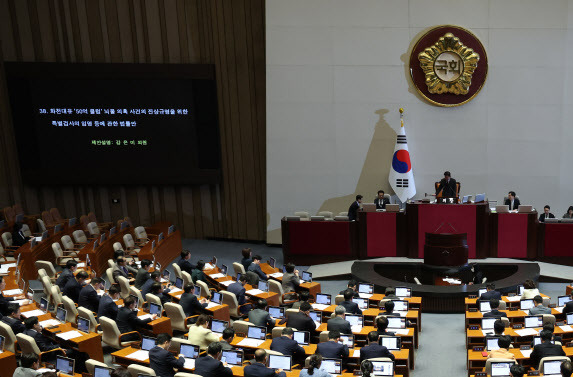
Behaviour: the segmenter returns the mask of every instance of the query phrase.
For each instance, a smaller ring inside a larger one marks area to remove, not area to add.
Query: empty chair
[[[87,230],[92,237],[97,237],[101,234],[100,230],[95,222],[91,222],[87,224]]]
[[[141,291],[133,286],[130,286],[130,294],[138,298],[138,308],[142,308],[144,304],[146,304],[145,300],[143,298]]]
[[[52,308],[51,308],[50,312],[54,314],[57,312],[57,308],[63,305],[63,296],[58,285],[52,285],[50,289],[50,294],[49,298],[52,304]]]
[[[61,215],[58,209],[56,208],[52,208],[50,209],[50,213],[52,216],[53,220],[57,223],[64,223],[66,220]]]
[[[131,376],[132,377],[136,377],[145,375],[146,376],[156,376],[155,371],[151,368],[136,364],[130,364],[127,369]]]
[[[121,334],[117,326],[116,322],[106,317],[100,317],[99,319],[101,327],[103,332],[102,337],[103,342],[111,347],[118,349],[121,349],[130,345],[141,341],[141,334],[136,331],[129,332],[124,334]],[[121,338],[132,334],[136,334],[139,338],[138,340],[128,341],[121,341]]]
[[[38,231],[42,233],[46,231],[47,229],[45,224],[43,220],[38,218],[39,219],[36,219],[37,224],[38,228]]]
[[[273,292],[279,294],[279,303],[282,307],[282,305],[291,305],[298,300],[298,295],[294,292],[284,292],[281,283],[275,280],[271,279],[268,280],[269,286],[269,292]],[[288,293],[289,299],[285,298]]]
[[[181,277],[183,280],[183,285],[185,286],[189,284],[193,284],[192,278],[190,274],[188,272],[182,271],[181,273]],[[206,283],[205,283],[201,281],[197,281],[197,284],[202,285],[198,283],[202,283],[207,287]],[[208,291],[209,290],[205,291],[208,292]],[[205,289],[207,289],[206,287]]]
[[[309,212],[303,211],[298,211],[294,213],[295,216],[299,216],[301,218],[310,219],[310,215]]]
[[[244,275],[246,273],[245,270],[244,266],[240,263],[236,262],[233,262],[233,266],[235,274],[236,275],[240,273]]]
[[[58,224],[54,221],[54,220],[51,214],[47,211],[43,211],[41,214],[42,219],[44,223],[47,227],[53,227]]]
[[[554,315],[550,314],[543,314],[543,325],[549,324],[553,326],[555,326],[556,321],[556,317]]]
[[[130,294],[130,289],[129,280],[126,278],[122,276],[117,276],[115,280],[119,285],[121,290],[120,295],[123,299],[127,298]]]
[[[145,243],[149,242],[149,237],[144,227],[143,226],[139,226],[134,229],[135,240],[141,244],[145,244]]]
[[[115,242],[113,245],[114,252],[115,251],[125,251],[121,243],[119,242]]]
[[[47,275],[45,271],[44,272],[45,275],[40,277],[40,281],[41,281],[43,287],[44,295],[45,295],[47,300],[50,301],[51,295],[51,289],[53,285],[50,279]]]
[[[110,285],[117,284],[114,277],[113,276],[113,272],[114,268],[113,268],[109,267],[111,268],[106,269],[106,276]]]
[[[244,315],[241,314],[240,308],[246,305],[250,306],[250,304],[239,305],[235,294],[231,292],[221,290],[220,292],[222,295],[222,304],[224,304],[228,305],[229,309],[230,316],[234,319],[240,318]]]
[[[171,319],[171,327],[175,330],[187,333],[190,325],[188,325],[188,319],[197,316],[186,317],[181,305],[173,303],[165,303],[164,307],[166,316]]]
[[[333,212],[329,211],[320,211],[319,213],[318,211],[318,216],[323,216],[327,219],[334,219]]]
[[[84,307],[79,307],[77,308],[78,314],[78,316],[88,319],[90,322],[90,326],[89,328],[90,332],[96,332],[101,333],[101,331],[97,331],[98,324],[96,319],[92,311]]]
[[[87,216],[85,215],[81,215],[79,221],[79,222],[81,226],[84,231],[88,231],[88,225],[90,222]],[[97,227],[97,223],[94,222],[94,223]]]
[[[16,258],[15,258],[12,256],[7,256],[4,248],[0,243],[0,262],[16,262]]]
[[[55,354],[59,354],[66,357],[64,350],[60,348],[56,348],[52,350],[44,352],[41,352],[34,339],[31,337],[22,333],[16,335],[17,341],[22,353],[29,353],[36,354],[39,358],[41,364],[47,356],[49,357]]]
[[[174,272],[176,277],[178,277],[182,279],[182,271],[180,267],[177,263],[173,263],[172,265],[173,269]]]
[[[209,288],[205,282],[198,280],[195,284],[201,287],[201,291],[204,297],[209,298],[211,297],[211,293]],[[184,271],[183,274],[186,274]]]
[[[55,281],[57,274],[55,269],[52,263],[48,261],[40,260],[35,261],[35,266],[38,271],[38,273],[41,269],[45,271],[47,277],[48,276],[51,280]]]
[[[141,248],[137,248],[135,244],[135,242],[131,234],[128,233],[123,236],[123,240],[126,247],[127,251],[132,251],[139,252]]]
[[[16,221],[16,214],[12,207],[5,207],[3,210],[4,215],[6,222],[11,223],[17,222]]]
[[[73,232],[72,235],[76,244],[85,244],[89,243],[89,241],[83,230],[77,230]]]
[[[80,251],[78,250],[78,246],[84,246],[82,245],[78,245],[74,244],[74,243],[69,235],[63,235],[60,240],[63,246],[64,250],[76,251]]]
[[[93,359],[89,359],[85,361],[86,367],[86,368],[89,374],[94,375],[95,367],[96,366],[98,366],[108,368],[110,367],[106,364],[102,362]]]
[[[65,266],[68,261],[71,260],[75,260],[79,263],[76,252],[71,251],[67,250],[65,251],[63,250],[58,242],[54,242],[53,244],[52,242],[52,249],[54,253],[56,259],[56,263],[60,266]]]
[[[4,343],[4,349],[9,351],[13,353],[16,353],[15,346],[17,340],[15,335],[11,327],[6,323],[2,321],[0,321],[0,336],[3,336],[5,340]]]
[[[66,321],[72,323],[76,324],[77,322],[78,311],[76,307],[74,302],[68,297],[64,295],[61,297],[64,308],[66,311]]]
[[[22,224],[21,230],[25,237],[32,237],[32,233],[28,225],[26,224]]]
[[[18,249],[18,247],[13,244],[12,234],[9,232],[4,232],[2,235],[2,242],[4,243],[4,247],[6,250],[7,251],[14,251]]]

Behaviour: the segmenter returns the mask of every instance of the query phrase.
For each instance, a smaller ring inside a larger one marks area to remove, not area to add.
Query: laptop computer
[[[321,363],[320,369],[321,369],[332,375],[340,375],[342,371],[342,359],[327,358],[323,358],[322,365]]]
[[[211,321],[211,331],[216,334],[220,336],[221,336],[223,332],[228,326],[228,322],[223,320],[213,319]]]
[[[54,230],[54,234],[56,234],[62,231],[62,227],[63,228],[61,224],[57,224],[56,226],[55,224]]]
[[[195,345],[185,344],[181,344],[179,353],[185,358],[184,364],[184,368],[189,369],[195,369],[195,361],[199,356],[200,350],[199,346]]]
[[[268,357],[268,367],[274,369],[281,369],[285,371],[290,371],[292,368],[292,356],[280,355],[275,355],[269,354]]]
[[[199,285],[195,285],[193,289],[193,295],[198,296],[196,297],[201,297],[202,295],[202,291],[200,286]]]
[[[525,328],[534,328],[543,327],[543,316],[541,315],[536,315],[532,316],[526,316],[525,319]]]
[[[497,319],[498,321],[498,318],[482,318],[481,323],[481,328],[486,334],[486,335],[490,333],[493,334],[494,334],[493,328],[494,330],[494,324]],[[491,330],[492,331],[487,331],[487,330]]]
[[[534,346],[538,345],[542,343],[541,338],[540,336],[534,336],[533,339],[533,346]],[[555,341],[553,340],[550,341],[551,344],[555,344]]]
[[[488,352],[491,351],[500,349],[500,348],[498,344],[498,337],[493,337],[490,336],[486,337],[486,349]]]
[[[469,202],[469,200],[470,196],[468,195],[466,195],[462,197],[462,204],[465,204]]]
[[[43,298],[40,298],[39,308],[45,313],[48,311],[48,302],[46,298],[42,297]]]
[[[557,306],[562,307],[560,306],[565,306],[566,303],[572,300],[570,296],[558,296],[557,301]]]
[[[276,264],[276,259],[274,257],[270,257],[268,263],[270,267],[275,268]]]
[[[568,325],[573,325],[573,313],[567,313],[566,320]]]
[[[394,362],[390,361],[372,361],[373,368],[373,372],[372,374],[376,376],[393,376],[394,374]]]
[[[484,193],[480,194],[476,194],[475,199],[475,203],[485,202],[486,194]]]
[[[301,278],[304,282],[309,283],[313,282],[312,281],[312,273],[307,271],[302,271],[301,274]]]
[[[490,312],[491,310],[490,302],[488,301],[480,301],[480,312],[484,313],[485,312]]]
[[[477,297],[480,298],[482,294],[483,294],[487,292],[487,289],[483,288],[485,289],[479,289],[478,292]]]
[[[518,208],[518,213],[531,213],[533,208],[532,205],[520,205]]]
[[[321,325],[322,321],[322,317],[321,312],[311,311],[310,310],[309,315],[316,325],[316,327],[319,327]]]
[[[243,350],[225,350],[223,351],[222,352],[221,361],[233,366],[241,367],[243,362],[244,357],[244,353]]]
[[[352,302],[357,303],[360,310],[364,310],[368,309],[368,304],[369,300],[365,298],[354,298],[353,297]]]
[[[369,298],[369,296],[367,297],[363,297],[363,295],[369,295],[371,296],[373,293],[373,284],[360,283],[359,285],[358,283],[358,292],[361,296],[359,297],[368,298]]]
[[[496,205],[496,213],[509,213],[509,205]]]
[[[0,336],[0,352],[3,352],[4,351],[5,337],[1,335]]]
[[[411,288],[407,287],[396,287],[395,290],[395,294],[397,297],[406,298],[410,298],[411,296]]]
[[[388,321],[388,328],[399,329],[405,329],[406,327],[406,318],[400,317],[387,317]]]
[[[222,294],[218,292],[213,292],[211,298],[210,302],[217,304],[217,305],[221,305],[222,301]]]
[[[175,230],[175,225],[172,225],[168,227],[168,235],[172,234]]]
[[[404,300],[393,300],[394,306],[394,311],[408,311],[409,307],[409,302]]]
[[[90,332],[90,323],[89,319],[79,316],[77,318],[77,327],[80,331],[88,333]]]
[[[354,348],[354,335],[352,334],[341,334],[340,339],[340,343],[347,346],[350,349]]]
[[[115,226],[111,228],[110,227],[109,234],[110,232],[110,236],[115,235],[117,232],[117,227]]]
[[[161,305],[154,303],[149,303],[149,313],[153,315],[154,314],[158,316],[156,317],[161,317],[162,309]]]
[[[162,240],[163,242],[164,237],[164,233],[162,231],[158,236],[158,240],[157,240],[159,244]]]
[[[56,319],[62,323],[64,324],[66,323],[66,319],[67,311],[61,307],[58,307],[56,311]]]
[[[553,360],[549,361],[544,361],[543,366],[544,371],[543,375],[547,377],[550,376],[562,377],[561,370],[561,365],[563,362],[563,360]]]
[[[70,358],[65,357],[57,354],[56,359],[56,370],[70,376],[74,375],[75,364],[75,360]]]
[[[244,346],[257,347],[265,341],[266,337],[266,328],[257,326],[248,326],[247,333],[247,337],[239,342],[238,346]]]
[[[93,377],[110,377],[113,370],[113,369],[97,365],[95,365],[94,368],[94,373]]]
[[[315,303],[318,304],[330,306],[332,301],[331,296],[330,294],[326,294],[318,293],[320,294],[316,294],[316,296]]]
[[[535,305],[533,299],[525,299],[520,301],[520,309],[523,310],[528,310],[534,307]]]
[[[386,347],[389,350],[400,350],[401,348],[401,337],[397,336],[380,336],[379,339],[379,344]]]
[[[310,332],[306,331],[294,331],[294,334],[293,339],[300,345],[309,345],[310,343]]]
[[[365,212],[376,212],[376,205],[373,203],[363,203],[362,206],[362,211]]]
[[[350,314],[346,314],[345,316],[346,322],[347,320],[350,324],[353,331],[358,328],[362,328],[364,324],[364,320],[363,315]]]
[[[261,280],[258,283],[258,289],[264,292],[268,292],[269,287],[269,283],[267,281]]]
[[[491,362],[491,377],[506,377],[510,376],[510,367],[515,363],[511,362]]]
[[[162,273],[162,275],[163,279],[164,279],[169,282],[170,280],[170,272],[168,270],[164,270]]]
[[[268,306],[268,311],[272,318],[278,319],[282,319],[285,318],[285,308],[283,307],[270,306],[269,308]]]
[[[524,287],[523,285],[519,285],[518,287],[517,285],[517,294],[518,296],[522,296],[524,291]]]
[[[156,343],[156,339],[151,337],[146,336],[142,336],[142,340],[141,347],[142,350],[148,351],[155,347]]]
[[[220,273],[226,276],[227,276],[228,266],[227,266],[223,264],[222,265],[220,269],[221,271]]]

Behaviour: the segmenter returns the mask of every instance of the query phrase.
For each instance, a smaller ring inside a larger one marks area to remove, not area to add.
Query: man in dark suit
[[[156,296],[161,300],[161,304],[164,305],[168,302],[171,302],[171,298],[168,294],[170,290],[169,288],[163,288],[162,284],[158,282],[156,282],[152,284],[151,288],[150,293]]]
[[[38,321],[38,317],[32,316],[24,320],[24,324],[26,329],[23,333],[33,338],[41,352],[49,351],[60,347],[58,343],[53,343],[50,339],[42,334],[42,328]],[[55,360],[57,352],[54,352],[46,355],[49,360]],[[72,352],[69,350],[63,350],[67,355]]]
[[[102,279],[96,277],[92,278],[90,283],[82,288],[79,294],[78,305],[79,306],[86,308],[93,312],[97,312],[99,308],[100,297],[97,291],[100,290],[104,290],[104,283]]]
[[[444,178],[440,182],[436,191],[436,195],[441,193],[443,198],[455,198],[457,195],[457,187],[456,180],[451,177],[451,173],[448,171],[444,172]]]
[[[383,316],[381,316],[376,319],[377,334],[380,336],[383,335],[394,336],[395,334],[396,333],[386,331],[389,323],[387,318]]]
[[[379,190],[377,194],[378,194],[377,198],[374,199],[374,204],[376,205],[376,209],[385,209],[386,205],[386,204],[390,204],[390,200],[389,199],[385,197],[385,194],[383,190]]]
[[[151,293],[151,288],[154,283],[160,283],[161,277],[161,273],[158,271],[154,271],[154,272],[150,274],[150,278],[144,283],[141,289],[142,296],[145,300],[145,297],[147,293]]]
[[[363,195],[356,195],[356,199],[350,206],[348,210],[348,216],[350,221],[353,221],[357,219],[357,212],[360,207],[360,205],[362,202]]]
[[[186,359],[180,355],[177,359],[168,351],[171,344],[171,336],[166,333],[162,333],[157,336],[156,342],[156,346],[149,351],[149,356],[150,366],[154,371],[157,376],[168,377],[174,377],[175,373],[173,368],[182,369]]]
[[[299,301],[295,302],[292,306],[292,309],[300,309],[301,304],[304,302],[308,302],[308,301],[310,298],[310,294],[308,291],[304,290],[299,293]]]
[[[259,278],[265,281],[269,280],[268,279],[268,276],[263,272],[260,266],[260,265],[262,258],[260,255],[255,255],[253,258],[252,262],[249,266],[247,270],[256,273],[259,277]]]
[[[563,377],[571,377],[573,373],[573,364],[569,361],[565,361],[563,362],[562,362],[560,367],[561,375]]]
[[[274,369],[266,367],[267,356],[267,352],[263,349],[257,349],[255,352],[255,363],[245,367],[244,370],[244,377],[286,377],[286,373],[281,369]]]
[[[110,320],[116,321],[118,312],[118,307],[114,300],[119,300],[120,290],[117,285],[112,285],[109,289],[107,293],[102,296],[99,302],[97,313],[98,317],[105,317],[112,319]]]
[[[203,308],[204,308],[208,305],[208,301],[204,298],[199,301],[196,296],[192,292],[194,288],[192,284],[188,284],[183,288],[184,292],[181,296],[179,303],[184,311],[186,317],[193,316],[201,313]]]
[[[252,260],[251,256],[252,252],[250,248],[243,248],[241,254],[242,252],[242,257],[243,257],[240,263],[243,265],[245,272],[248,271],[248,268],[252,262]]]
[[[246,302],[246,298],[245,294],[246,290],[244,286],[247,282],[247,278],[245,274],[244,274],[240,276],[239,280],[231,284],[227,287],[227,291],[232,293],[236,296],[238,304],[243,306]]]
[[[298,291],[301,282],[299,276],[299,271],[295,269],[295,265],[292,263],[287,263],[285,266],[285,272],[282,278],[282,284],[283,292],[285,293]]]
[[[295,328],[300,331],[308,331],[313,333],[317,326],[309,315],[311,309],[311,305],[307,302],[302,302],[299,309],[299,312],[297,313],[290,314],[287,318],[286,326],[288,327]]]
[[[134,285],[137,289],[141,289],[141,288],[146,281],[150,278],[150,274],[149,271],[151,267],[152,262],[151,261],[147,259],[143,259],[141,262],[141,266],[137,272],[135,279]]]
[[[551,343],[553,335],[550,331],[546,330],[542,330],[540,333],[541,343],[535,346],[530,356],[531,363],[538,368],[540,360],[545,357],[554,356],[567,356],[563,350],[562,346]]]
[[[554,213],[553,215],[550,211],[550,207],[549,205],[545,205],[544,208],[544,212],[540,215],[539,220],[539,222],[545,222],[545,219],[550,218],[555,218]]]
[[[274,327],[275,321],[266,310],[268,304],[265,299],[259,299],[256,304],[256,308],[252,310],[248,313],[249,322],[253,323],[256,326],[266,327],[268,332]]]
[[[15,300],[15,298],[13,297],[4,297],[2,293],[4,290],[6,286],[6,282],[4,281],[3,276],[0,276],[0,319],[2,315],[3,316],[8,315],[8,307],[10,303],[11,302]]]
[[[486,287],[486,292],[485,292],[481,295],[479,299],[483,301],[489,301],[494,299],[501,300],[501,294],[500,292],[495,290],[495,284],[493,283],[489,283]]]
[[[573,313],[573,290],[570,295],[571,301],[567,302],[565,305],[562,313],[564,314]]]
[[[127,297],[124,301],[124,306],[119,309],[117,316],[116,323],[121,334],[124,334],[130,332],[137,331],[142,328],[143,328],[150,322],[156,319],[157,317],[154,313],[151,317],[144,320],[137,318],[137,311],[135,307],[135,300],[131,297]],[[138,340],[136,339],[140,338],[135,334],[131,334],[122,338],[122,341]]]
[[[339,305],[334,310],[335,317],[328,320],[327,325],[327,331],[331,331],[335,330],[340,332],[342,334],[352,334],[351,326],[349,322],[345,318],[346,309],[343,306]]]
[[[193,269],[197,266],[193,265],[190,261],[191,257],[191,254],[189,250],[183,250],[180,255],[180,259],[177,262],[177,263],[181,270],[190,274],[192,274]]]
[[[483,316],[484,318],[501,317],[507,317],[507,315],[505,312],[501,311],[498,310],[499,306],[499,300],[495,299],[491,300],[490,301],[490,305],[491,311],[489,312],[484,313]]]
[[[121,276],[127,279],[132,281],[133,279],[131,275],[136,275],[138,271],[128,265],[126,260],[125,259],[125,258],[120,256],[116,260],[116,267],[113,271],[112,274],[115,280],[119,276]]]
[[[509,206],[509,210],[517,210],[520,204],[520,200],[516,197],[516,193],[513,191],[509,191],[508,196],[509,197],[505,200],[504,205],[508,205]]]
[[[236,349],[231,345],[235,335],[235,331],[231,328],[225,328],[222,333],[222,340],[219,342],[223,351]]]
[[[391,287],[387,287],[385,290],[384,300],[385,299],[396,300],[401,299],[397,297],[395,293],[395,288]]]
[[[390,358],[393,362],[395,360],[395,356],[384,346],[380,345],[378,342],[379,336],[377,331],[372,331],[368,333],[368,345],[360,349],[360,360],[361,362],[367,359],[373,358],[384,357]]]
[[[344,292],[344,301],[339,304],[344,307],[346,309],[346,313],[351,314],[362,314],[362,310],[358,307],[358,304],[352,301],[353,295],[354,297],[354,293],[352,290],[348,289]]]
[[[274,351],[280,352],[284,355],[288,355],[293,356],[293,361],[296,360],[295,362],[304,361],[305,356],[305,352],[304,348],[297,343],[293,338],[294,334],[294,330],[289,327],[285,327],[282,331],[281,336],[273,339],[271,344],[270,349]]]
[[[221,344],[218,342],[212,342],[208,347],[206,356],[198,358],[195,363],[195,369],[194,373],[204,377],[232,377],[233,373],[231,369],[226,364],[219,361],[220,355],[222,351]]]
[[[61,291],[63,291],[65,287],[66,284],[70,278],[74,278],[74,274],[77,269],[77,265],[78,263],[74,260],[68,260],[65,267],[61,273],[58,277],[55,284],[59,286]]]
[[[88,274],[84,271],[81,271],[76,274],[75,278],[70,278],[67,283],[63,291],[63,295],[65,295],[78,304],[80,292],[85,282],[89,278]]]
[[[344,295],[344,292],[348,289],[352,290],[354,292],[353,294],[353,298],[359,298],[360,296],[357,290],[357,286],[358,286],[357,282],[354,280],[350,280],[347,284],[347,288],[339,292],[339,295]]]
[[[14,224],[12,235],[12,242],[13,246],[17,246],[18,247],[22,246],[28,242],[32,237],[26,236],[24,234],[22,228],[23,224],[19,222],[18,222]]]
[[[15,335],[19,333],[23,333],[26,329],[23,322],[21,320],[21,315],[20,306],[17,304],[8,304],[8,314],[2,318],[2,322],[3,322],[10,326],[14,334]]]
[[[315,352],[321,355],[325,358],[329,358],[344,359],[349,356],[349,350],[347,346],[339,343],[340,339],[340,332],[335,330],[329,332],[328,336],[330,341],[319,343]]]

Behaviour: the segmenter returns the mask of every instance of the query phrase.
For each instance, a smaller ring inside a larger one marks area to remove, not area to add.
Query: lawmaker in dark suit
[[[384,346],[380,345],[378,342],[379,336],[376,331],[372,331],[368,333],[368,345],[360,349],[360,358],[361,362],[366,359],[384,357],[390,358],[393,362],[395,360],[395,356]]]
[[[299,309],[299,312],[297,313],[290,314],[287,318],[286,326],[289,327],[295,328],[300,331],[308,331],[313,333],[316,328],[316,324],[309,315],[310,310],[312,306],[307,302],[302,302]]]
[[[19,333],[23,333],[26,329],[23,322],[21,320],[21,315],[20,306],[17,304],[10,304],[8,307],[8,314],[2,318],[2,321],[10,327],[15,335]]]
[[[457,187],[456,180],[451,177],[451,173],[448,171],[444,172],[444,178],[440,182],[436,191],[437,196],[441,191],[442,197],[447,198],[453,198],[457,197]]]
[[[156,346],[149,351],[149,356],[150,366],[154,371],[157,376],[166,377],[172,377],[175,375],[174,368],[182,369],[184,365],[185,359],[184,357],[175,358],[168,350],[171,344],[171,336],[165,332],[158,335],[156,342]]]
[[[287,263],[285,266],[285,272],[282,278],[282,288],[284,293],[293,292],[297,292],[301,282],[299,276],[299,271],[295,267],[294,263]]]
[[[151,289],[153,284],[156,283],[160,283],[161,277],[161,275],[159,271],[154,271],[154,272],[150,274],[150,278],[145,282],[141,289],[142,296],[145,300],[145,296],[149,293],[151,293]]]
[[[255,363],[249,365],[244,368],[244,377],[286,377],[286,373],[280,369],[276,370],[266,366],[267,356],[267,352],[263,349],[257,349],[255,352]]]
[[[334,330],[338,331],[342,334],[352,334],[351,326],[349,322],[343,317],[345,317],[346,309],[340,305],[335,308],[335,317],[328,320],[327,325],[327,330],[330,331],[334,331]]]
[[[571,301],[567,302],[565,305],[562,313],[564,314],[573,313],[573,290],[570,295]]]
[[[350,221],[356,220],[357,218],[357,212],[360,207],[360,205],[362,202],[363,195],[356,195],[356,199],[350,206],[348,210],[348,216]]]
[[[248,268],[252,262],[251,255],[252,252],[250,248],[243,248],[241,254],[242,252],[242,257],[243,257],[240,263],[243,265],[245,272],[249,271],[248,270]]]
[[[555,218],[554,213],[553,215],[550,211],[550,207],[549,205],[545,205],[544,208],[544,212],[540,215],[539,220],[539,222],[545,222],[545,219],[550,218]]]
[[[24,320],[24,324],[26,328],[24,334],[29,336],[33,338],[41,352],[49,351],[60,347],[57,343],[53,343],[50,339],[42,334],[42,328],[38,321],[38,317],[32,316]],[[56,352],[47,355],[50,361],[56,358]],[[65,350],[66,354],[69,352]]]
[[[129,298],[124,299],[124,306],[118,310],[117,318],[116,323],[121,334],[124,334],[130,332],[137,331],[142,328],[143,328],[150,322],[156,319],[157,317],[154,313],[151,317],[144,320],[137,318],[137,311],[135,307],[135,300],[131,297],[127,297]],[[130,335],[122,337],[122,341],[127,341],[139,339],[136,334],[130,334]]]
[[[107,293],[102,296],[99,302],[97,313],[98,317],[106,317],[116,322],[118,311],[118,307],[114,300],[119,300],[120,289],[116,285],[112,285],[109,289]]]
[[[248,320],[256,326],[264,327],[269,331],[274,327],[275,321],[266,310],[265,310],[268,304],[265,299],[259,299],[256,304],[256,308],[252,310],[248,313]]]
[[[498,310],[499,306],[499,300],[495,299],[491,300],[490,301],[490,305],[491,311],[483,314],[483,318],[502,317],[507,317],[507,315],[505,312],[501,311]]]
[[[298,360],[304,360],[305,354],[304,348],[299,345],[293,338],[294,334],[294,330],[289,327],[285,327],[282,331],[281,336],[273,339],[271,344],[270,349],[281,353],[284,355],[288,355],[293,356],[293,359]]]
[[[316,350],[316,353],[320,354],[325,358],[329,358],[344,359],[349,356],[349,350],[347,346],[339,343],[340,337],[340,332],[334,330],[329,332],[328,336],[330,341],[319,343]]]
[[[220,342],[212,342],[208,347],[206,356],[197,358],[195,364],[195,369],[194,373],[204,377],[233,377],[233,371],[219,360],[222,350]]]
[[[516,197],[516,193],[514,191],[510,191],[508,194],[508,198],[505,200],[504,205],[508,205],[509,206],[509,210],[517,210],[520,204],[520,200]]]
[[[22,228],[22,223],[16,222],[14,226],[12,234],[12,242],[13,246],[17,246],[19,247],[27,243],[32,237],[26,236],[24,234]]]
[[[357,306],[359,305],[351,300],[354,296],[354,292],[351,290],[347,289],[344,293],[344,301],[339,304],[344,307],[346,309],[346,313],[351,314],[362,314],[362,310]]]
[[[263,272],[260,266],[260,265],[262,258],[260,255],[255,255],[253,258],[252,262],[249,266],[247,270],[256,273],[259,277],[259,278],[265,281],[269,280],[268,279],[268,276]]]
[[[339,292],[339,295],[344,295],[344,292],[348,289],[352,290],[353,292],[353,298],[359,298],[360,296],[358,291],[357,290],[357,283],[355,280],[351,280],[347,283],[347,287],[346,289]]]
[[[135,279],[134,285],[137,289],[141,289],[143,285],[150,277],[149,269],[150,269],[152,263],[151,261],[147,259],[143,259],[141,262],[141,267],[137,272]]]
[[[74,274],[77,269],[77,262],[74,260],[69,260],[66,262],[66,266],[58,277],[55,284],[59,286],[61,291],[63,291],[65,287],[65,286],[69,279],[74,278]]]
[[[501,300],[501,294],[500,292],[495,290],[495,284],[491,283],[486,286],[487,291],[482,294],[479,299],[482,301],[489,301],[494,299],[499,300]]]
[[[164,305],[169,302],[171,302],[171,298],[168,294],[170,290],[169,288],[163,288],[162,284],[158,282],[156,282],[152,284],[151,288],[150,293],[154,295],[160,299],[162,305]]]
[[[377,194],[378,194],[377,198],[374,199],[374,204],[376,205],[376,209],[385,209],[386,205],[386,204],[390,204],[390,200],[389,199],[385,197],[385,194],[383,190],[379,190]]]
[[[65,295],[78,304],[80,292],[84,283],[88,279],[88,275],[86,271],[81,271],[76,274],[75,278],[70,278],[66,284],[63,293]]]
[[[567,356],[563,350],[562,346],[553,344],[551,342],[553,335],[550,330],[541,330],[540,335],[541,341],[542,343],[535,346],[530,356],[531,363],[535,366],[538,367],[541,359],[545,357],[554,356]]]
[[[197,267],[190,262],[191,257],[191,253],[187,250],[183,250],[181,253],[180,258],[177,262],[177,263],[181,270],[190,274],[192,274],[193,269]]]
[[[121,256],[116,259],[116,268],[113,270],[112,275],[116,280],[118,276],[121,276],[129,280],[133,277],[130,274],[136,275],[138,271],[128,265],[126,260],[122,257]]]
[[[241,276],[238,281],[231,284],[227,287],[227,291],[231,292],[232,293],[236,296],[238,304],[241,305],[245,304],[246,300],[246,298],[245,294],[246,290],[244,287],[247,281],[246,274],[241,275]]]
[[[193,284],[189,284],[184,287],[184,292],[181,296],[179,303],[184,311],[186,317],[193,316],[201,313],[203,308],[205,308],[208,304],[207,300],[203,298],[200,302],[192,292],[194,288]]]
[[[0,315],[4,316],[8,315],[8,311],[9,305],[11,302],[15,300],[15,298],[13,297],[4,297],[2,293],[4,290],[6,286],[6,282],[4,280],[2,276],[0,276]]]
[[[103,290],[104,288],[102,279],[96,277],[92,278],[90,284],[83,287],[79,294],[78,302],[78,306],[88,309],[93,312],[97,312],[99,308],[100,297],[97,292],[97,290]]]
[[[377,328],[377,331],[376,331],[379,336],[383,335],[394,336],[395,334],[396,333],[386,331],[389,323],[388,320],[385,316],[381,316],[376,319],[376,323],[375,324]]]

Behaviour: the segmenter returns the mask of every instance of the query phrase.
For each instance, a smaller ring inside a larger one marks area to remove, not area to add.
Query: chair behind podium
[[[459,192],[460,194],[461,183],[457,181],[456,182],[456,198],[458,202],[459,200]],[[440,182],[435,182],[435,191],[437,191],[439,186]],[[442,198],[442,192],[441,192],[437,194],[436,193],[436,198]]]

